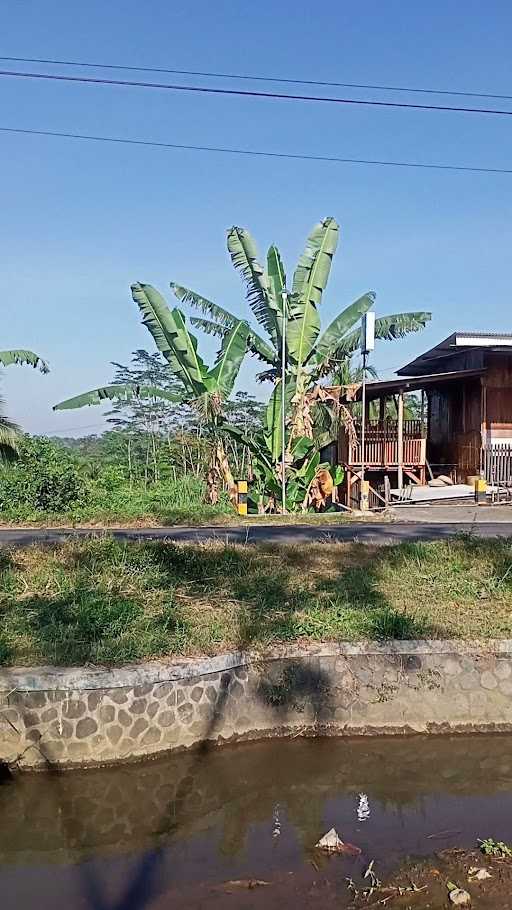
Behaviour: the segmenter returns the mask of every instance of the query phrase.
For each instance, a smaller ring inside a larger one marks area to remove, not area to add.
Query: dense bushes
[[[232,513],[227,497],[223,496],[220,503],[213,507],[205,504],[206,490],[204,480],[190,472],[180,473],[180,464],[168,459],[173,470],[171,476],[161,476],[158,481],[149,482],[144,478],[130,476],[123,461],[94,459],[64,445],[59,440],[37,437],[23,437],[18,460],[0,467],[0,521],[13,521],[63,523],[126,523],[142,521],[149,524],[224,520],[223,516]]]
[[[48,439],[43,437],[38,438],[24,437],[21,443],[19,456],[13,464],[3,467],[0,476],[0,512],[44,511],[51,512],[64,512],[86,502],[88,490],[87,482],[68,453]]]

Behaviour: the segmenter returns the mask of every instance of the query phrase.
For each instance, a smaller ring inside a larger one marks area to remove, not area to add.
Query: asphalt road
[[[107,534],[119,540],[141,540],[164,539],[193,542],[208,540],[237,543],[288,543],[297,544],[315,541],[355,541],[380,545],[416,540],[436,540],[467,532],[483,537],[512,537],[512,521],[492,521],[488,519],[482,522],[466,521],[398,521],[390,523],[358,523],[347,522],[329,526],[307,525],[248,525],[241,527],[177,527],[146,529],[108,529],[104,531],[85,529],[0,529],[0,546],[8,547],[29,545],[35,543],[55,543],[70,539],[82,538]]]

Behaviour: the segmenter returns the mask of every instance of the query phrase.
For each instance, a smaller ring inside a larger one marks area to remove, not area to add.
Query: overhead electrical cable
[[[63,66],[138,72],[158,73],[167,74],[250,81],[343,88],[352,88],[360,90],[388,91],[395,92],[482,98],[500,100],[512,100],[512,95],[459,90],[375,84],[304,79],[274,76],[176,69],[171,68],[127,65],[106,63],[97,63],[89,61],[76,61],[41,58],[4,56],[0,56],[0,61],[43,64],[55,66]]]
[[[0,126],[0,132],[4,133],[61,138],[86,141],[173,150],[180,150],[256,157],[305,161],[390,167],[481,173],[511,175],[512,169],[463,165],[442,164],[347,157],[293,153],[226,147],[172,143],[153,140],[45,130]]]
[[[512,110],[504,110],[488,108],[476,108],[391,101],[381,101],[373,99],[354,99],[324,96],[299,95],[239,89],[143,82],[132,80],[119,80],[96,77],[72,76],[68,75],[0,70],[0,77],[49,81],[107,86],[130,87],[222,96],[229,96],[316,103],[326,103],[353,106],[360,106],[397,109],[408,109],[502,116],[512,116]]]

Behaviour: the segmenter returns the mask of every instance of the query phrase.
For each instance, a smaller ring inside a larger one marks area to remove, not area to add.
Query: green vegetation
[[[0,659],[5,665],[45,663],[114,663],[167,655],[213,654],[230,648],[262,649],[279,642],[432,637],[471,639],[512,637],[512,541],[463,538],[444,542],[405,544],[387,548],[361,547],[356,544],[316,544],[304,546],[225,546],[220,543],[196,545],[161,542],[120,543],[104,537],[52,547],[36,547],[4,553],[1,557],[0,602]]]
[[[186,315],[177,307],[170,309],[160,292],[149,284],[138,282],[131,285],[132,296],[165,364],[166,368],[145,353],[147,369],[136,375],[119,367],[115,382],[62,401],[54,407],[55,411],[110,401],[131,406],[136,412],[145,402],[152,409],[156,400],[195,412],[209,442],[209,457],[205,475],[208,504],[218,505],[222,484],[234,506],[237,492],[230,456],[224,443],[227,436],[235,440],[237,450],[247,453],[247,478],[251,486],[249,501],[258,513],[282,511],[281,484],[283,469],[287,476],[286,511],[299,512],[325,508],[332,486],[331,480],[325,485],[326,464],[320,464],[320,448],[332,439],[333,408],[325,405],[326,399],[337,399],[318,386],[322,379],[339,373],[360,345],[359,319],[375,304],[375,293],[369,292],[342,311],[321,334],[319,307],[326,287],[338,242],[339,226],[331,217],[314,226],[294,272],[291,290],[287,289],[284,267],[276,245],[269,248],[265,269],[259,262],[255,243],[248,231],[234,226],[228,233],[227,247],[233,263],[245,282],[249,308],[270,339],[264,340],[244,317],[238,317],[185,287],[170,283],[178,299],[199,308],[211,318],[192,318],[192,323],[207,333],[220,336],[221,346],[212,369],[207,366],[198,352],[198,341],[186,325]],[[260,427],[251,435],[230,421],[228,405],[244,356],[249,352],[260,358],[269,368],[258,378],[270,381],[273,386]],[[415,311],[378,318],[376,336],[382,339],[394,339],[424,328],[431,314]],[[333,466],[333,484],[340,484],[343,476],[341,467]]]
[[[175,470],[183,467],[182,456],[186,459],[193,457],[194,438],[182,440],[181,451],[178,444],[148,448],[146,436],[132,436],[128,431],[113,431],[98,439],[61,442],[42,438],[19,437],[18,456],[11,464],[0,466],[0,517],[5,523],[64,524],[142,523],[146,525],[224,521],[233,511],[226,496],[222,496],[216,506],[205,505],[206,490],[204,481],[191,471]],[[155,456],[155,462],[147,466],[148,451]],[[196,446],[196,453],[201,454],[201,446]]]
[[[481,851],[484,855],[502,858],[512,858],[512,848],[505,843],[501,841],[496,842],[493,838],[487,838],[478,841]]]
[[[19,449],[20,431],[17,425],[3,414],[4,402],[0,396],[0,463],[5,463],[16,457]],[[29,365],[46,374],[49,370],[47,363],[32,351],[24,349],[14,350],[0,350],[0,366],[21,365]]]

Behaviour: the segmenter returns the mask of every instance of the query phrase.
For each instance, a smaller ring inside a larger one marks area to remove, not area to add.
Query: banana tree
[[[4,402],[0,398],[0,462],[9,461],[17,456],[19,445],[20,430],[18,426],[2,413]],[[5,367],[13,365],[29,365],[38,369],[43,373],[49,373],[48,364],[38,355],[28,349],[9,349],[0,351],[0,365]]]
[[[162,295],[151,285],[137,282],[131,286],[132,296],[142,315],[142,322],[150,332],[158,349],[168,363],[170,371],[182,386],[182,393],[178,395],[157,387],[126,384],[115,384],[103,386],[66,400],[54,406],[54,410],[60,410],[98,404],[107,399],[128,401],[143,398],[161,398],[174,403],[184,403],[194,406],[213,434],[212,475],[221,475],[226,483],[231,499],[235,498],[236,490],[219,431],[222,424],[222,406],[231,394],[241,365],[247,350],[248,325],[245,320],[237,319],[223,335],[221,346],[212,369],[206,365],[197,350],[197,339],[189,332],[183,312],[179,308],[170,309]]]
[[[314,435],[308,401],[308,391],[323,377],[333,373],[360,345],[360,333],[356,327],[361,317],[375,304],[375,292],[369,291],[340,312],[322,333],[319,309],[329,277],[333,258],[338,245],[339,227],[334,218],[326,218],[312,229],[293,275],[291,290],[283,304],[283,292],[286,288],[286,275],[277,246],[271,246],[267,254],[266,269],[260,264],[256,244],[247,230],[235,226],[228,231],[227,246],[234,266],[241,273],[247,289],[247,300],[256,320],[268,336],[268,340],[250,327],[247,344],[249,351],[266,364],[266,370],[258,377],[278,383],[281,370],[283,315],[286,321],[286,360],[287,446],[297,437]],[[191,323],[207,333],[224,337],[237,322],[237,317],[227,310],[189,289],[172,282],[171,287],[178,298],[201,310],[205,316],[192,318]],[[387,315],[376,320],[376,338],[391,340],[422,329],[431,317],[426,311]],[[282,449],[280,409],[281,391],[277,384],[267,412],[267,430],[272,436],[273,457]]]
[[[306,437],[299,437],[294,440],[286,457],[287,482],[286,487],[286,512],[306,512],[311,506],[311,490],[320,470],[325,470],[331,473],[334,487],[342,482],[344,474],[342,467],[320,463],[320,455],[313,440]],[[236,427],[227,426],[226,431],[251,452],[252,460],[252,481],[249,493],[249,500],[258,513],[277,512],[282,509],[280,464],[276,464],[273,459],[265,432],[261,432],[249,437]]]

